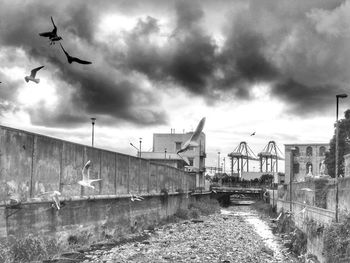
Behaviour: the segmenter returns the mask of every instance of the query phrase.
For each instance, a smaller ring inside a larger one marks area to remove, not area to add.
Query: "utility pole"
[[[96,119],[97,118],[91,118],[92,124],[92,147],[94,147],[94,127]]]
[[[140,148],[139,152],[139,156],[141,159],[141,150],[142,138],[139,138],[140,147],[139,150]]]

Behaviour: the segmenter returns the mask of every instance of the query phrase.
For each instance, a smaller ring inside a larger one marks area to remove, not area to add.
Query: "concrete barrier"
[[[63,199],[75,196],[116,195],[131,193],[135,194],[158,193],[163,189],[173,193],[177,188],[187,191],[195,187],[195,177],[176,168],[160,164],[152,163],[148,160],[78,144],[28,132],[0,126],[0,205],[4,203],[14,196],[24,202],[29,202],[33,199],[41,198],[41,192],[60,191]],[[90,172],[90,177],[103,179],[99,182],[94,183],[95,189],[81,187],[77,182],[82,179],[82,168],[89,159],[92,163],[92,168]]]
[[[21,237],[29,233],[57,235],[62,238],[84,229],[89,229],[97,235],[103,231],[113,236],[122,234],[152,224],[174,214],[178,208],[185,208],[189,201],[188,192],[195,188],[195,176],[170,166],[150,162],[148,160],[78,144],[7,127],[0,126],[0,237],[16,236]],[[95,189],[81,187],[77,182],[82,179],[82,168],[89,159],[92,163],[90,177],[103,179],[94,183]],[[40,194],[49,191],[61,191],[60,199],[62,207],[59,211],[52,206],[53,201],[48,197]],[[130,194],[144,195],[145,201],[139,202],[130,200]],[[16,198],[20,201],[20,205],[10,205],[12,199]]]

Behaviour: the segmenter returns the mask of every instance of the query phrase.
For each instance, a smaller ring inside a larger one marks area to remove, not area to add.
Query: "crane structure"
[[[239,177],[241,177],[242,172],[249,172],[249,160],[259,161],[257,160],[259,160],[255,154],[253,152],[245,141],[243,141],[239,143],[239,144],[234,150],[234,151],[228,154],[229,159],[230,157],[231,163],[231,176],[234,176],[234,170],[236,170],[238,174]]]
[[[270,172],[274,173],[274,172],[278,173],[278,160],[284,160],[283,155],[281,151],[278,147],[275,141],[269,141],[262,151],[258,154],[260,162],[260,172]],[[278,154],[280,153],[281,155]]]

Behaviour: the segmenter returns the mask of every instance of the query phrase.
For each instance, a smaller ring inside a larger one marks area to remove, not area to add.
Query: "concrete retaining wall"
[[[290,211],[291,206],[294,221],[296,226],[308,235],[307,252],[316,255],[320,262],[327,262],[322,254],[323,250],[323,235],[310,234],[309,224],[311,223],[321,226],[329,226],[335,219],[335,179],[326,179],[321,179],[309,180],[305,182],[292,183],[292,190],[290,195],[290,185],[279,186],[277,206],[277,211]],[[350,196],[347,191],[350,185],[350,178],[339,178],[339,209],[340,213],[349,208]]]
[[[187,208],[188,202],[197,200],[193,197],[185,194],[178,194],[166,196],[153,196],[145,197],[144,201],[140,202],[136,201],[132,202],[129,198],[116,198],[102,199],[80,200],[66,202],[60,210],[55,209],[49,204],[44,202],[38,203],[27,203],[16,209],[0,209],[0,237],[8,237],[12,236],[20,239],[30,234],[38,235],[53,236],[63,244],[68,244],[68,238],[71,236],[80,236],[84,233],[88,233],[89,237],[89,243],[106,238],[117,238],[121,236],[144,229],[151,225],[156,225],[162,220],[171,216],[180,208]],[[210,198],[210,195],[202,195],[201,198]]]
[[[187,191],[195,188],[195,177],[188,174],[181,170],[169,166],[153,163],[147,160],[118,153],[90,147],[23,131],[0,126],[0,204],[15,196],[23,202],[42,197],[39,193],[56,190],[62,192],[62,198],[70,198],[74,196],[107,195],[119,195],[131,193],[135,194],[160,193],[161,189],[166,189],[169,193],[180,189]],[[77,182],[82,179],[82,168],[89,159],[92,163],[90,177],[103,179],[99,182],[94,183],[95,189],[81,187]]]
[[[30,233],[56,235],[62,238],[69,234],[87,229],[95,233],[108,232],[113,236],[118,235],[144,227],[174,214],[179,207],[186,207],[191,198],[187,192],[195,188],[195,177],[181,170],[164,165],[153,163],[147,160],[118,153],[95,148],[6,127],[0,125],[0,237],[7,237],[12,235],[20,238]],[[82,179],[82,168],[89,159],[93,163],[89,178],[101,178],[100,182],[94,183],[95,189],[81,187],[77,182]],[[50,197],[41,195],[41,193],[56,190],[61,192],[60,201],[64,203],[60,211],[52,207],[52,201]],[[146,200],[139,202],[130,200],[129,193],[143,195]],[[12,197],[21,200],[20,206],[13,206],[9,205]]]

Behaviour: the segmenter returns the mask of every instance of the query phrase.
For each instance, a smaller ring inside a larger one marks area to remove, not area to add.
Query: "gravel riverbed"
[[[153,231],[146,232],[149,237],[144,241],[128,243],[106,250],[98,250],[87,252],[84,263],[99,262],[107,263],[144,262],[224,262],[228,263],[237,262],[286,262],[286,263],[299,261],[290,255],[282,245],[278,237],[274,236],[266,223],[262,220],[257,212],[251,208],[246,206],[237,206],[224,209],[219,213],[208,216],[202,217],[198,220],[188,220],[167,225],[157,228]]]

